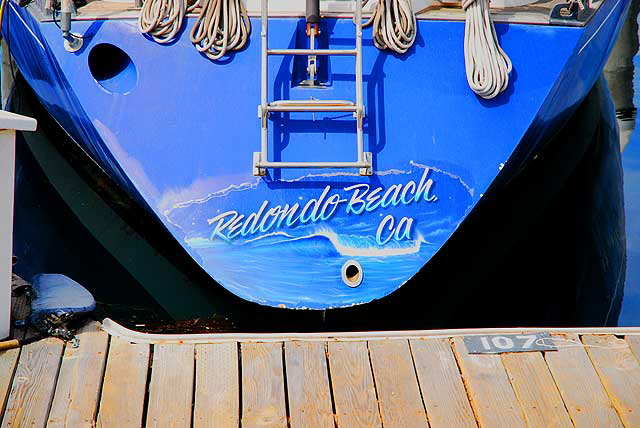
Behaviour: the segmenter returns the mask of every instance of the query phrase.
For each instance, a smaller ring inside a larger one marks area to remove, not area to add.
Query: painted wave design
[[[254,248],[263,248],[273,246],[283,247],[291,245],[302,248],[321,250],[329,243],[337,255],[348,257],[382,257],[415,254],[419,252],[423,243],[427,243],[422,237],[418,239],[409,241],[392,241],[384,245],[378,245],[374,238],[370,236],[349,235],[339,234],[329,228],[324,228],[308,235],[295,237],[284,232],[277,232],[249,240],[244,242],[240,247],[250,246]]]
[[[472,189],[461,185],[454,176],[438,171],[426,173],[426,169],[412,164],[409,173],[381,175],[379,181],[365,183],[359,177],[322,177],[327,180],[307,186],[302,179],[298,185],[286,182],[267,189],[263,183],[232,189],[222,197],[213,196],[198,207],[186,206],[173,211],[172,217],[178,224],[189,225],[185,244],[200,256],[202,266],[224,287],[245,299],[273,306],[320,309],[365,303],[388,294],[410,279],[448,238],[464,216],[472,198]],[[389,193],[388,200],[392,202],[396,186],[405,189],[429,188],[429,195],[437,198],[416,202],[382,205],[362,210],[364,201],[374,201]],[[354,288],[346,287],[341,276],[342,268],[348,259],[358,260],[365,278],[361,286]],[[300,205],[295,214],[275,220],[265,214],[277,206],[284,207],[273,212],[280,214],[295,205]],[[226,212],[233,213],[224,218],[224,224],[209,220]],[[314,205],[309,205],[311,200],[321,201],[315,217],[311,215]],[[337,209],[326,201],[340,197],[341,201]],[[298,215],[305,208],[307,221],[301,221]],[[411,222],[406,229],[400,226],[406,219]],[[348,203],[354,209],[347,212]],[[261,209],[266,200],[269,204]]]
[[[383,246],[377,244],[374,237],[338,234],[328,229],[321,229],[311,232],[305,231],[296,237],[287,232],[279,231],[236,243],[209,240],[207,246],[201,246],[199,251],[203,256],[204,267],[208,269],[213,265],[225,265],[218,278],[230,291],[247,296],[252,300],[266,303],[265,296],[289,308],[311,308],[318,309],[348,306],[367,302],[386,294],[402,285],[423,265],[423,260],[434,252],[437,246],[422,239],[391,242]],[[367,280],[357,289],[347,288],[340,277],[344,262],[353,258],[359,262]],[[271,284],[279,284],[274,289]]]

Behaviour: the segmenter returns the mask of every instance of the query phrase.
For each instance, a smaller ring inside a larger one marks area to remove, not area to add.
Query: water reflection
[[[636,121],[636,107],[640,102],[640,91],[634,91],[634,87],[640,89],[640,56],[638,52],[638,15],[640,4],[635,1],[631,3],[630,10],[620,36],[604,69],[616,110],[616,115],[620,131],[620,141],[624,174],[624,182],[627,252],[627,270],[624,301],[619,321],[620,325],[640,326],[640,131]]]

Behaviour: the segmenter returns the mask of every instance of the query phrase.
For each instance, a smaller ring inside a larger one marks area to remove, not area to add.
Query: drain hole
[[[360,272],[358,268],[354,265],[349,265],[346,270],[346,276],[349,281],[354,281],[359,276]]]
[[[353,260],[349,260],[342,266],[342,279],[344,283],[350,287],[356,287],[360,285],[362,281],[363,277],[363,273],[361,265],[357,261]]]

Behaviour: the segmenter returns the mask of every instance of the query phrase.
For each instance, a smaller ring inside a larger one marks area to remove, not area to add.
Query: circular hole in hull
[[[90,52],[88,58],[88,66],[91,73],[96,82],[107,92],[123,94],[129,93],[135,86],[137,82],[137,70],[131,58],[120,48],[114,45],[106,43],[101,43],[93,47]]]
[[[342,270],[341,274],[343,282],[348,286],[353,288],[359,286],[362,282],[364,274],[361,265],[357,261],[353,260],[349,260],[342,265]]]

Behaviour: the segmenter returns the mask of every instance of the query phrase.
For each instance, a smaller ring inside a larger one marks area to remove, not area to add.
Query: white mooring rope
[[[509,74],[512,68],[512,64],[509,58],[499,45],[494,25],[489,12],[489,0],[463,0],[462,5],[466,15],[464,46],[465,67],[468,84],[473,91],[481,97],[487,99],[493,98],[506,89],[509,81]],[[416,19],[412,9],[411,0],[377,0],[373,14],[363,25],[364,27],[373,24],[373,38],[375,46],[382,50],[387,49],[401,54],[406,52],[414,43],[416,35]],[[367,4],[369,0],[364,0],[363,6]]]
[[[388,49],[401,54],[406,52],[414,43],[416,35],[416,20],[410,0],[378,0],[373,14],[363,25],[363,27],[373,24],[373,38],[375,46],[380,50]],[[363,6],[370,0],[365,0]]]
[[[199,8],[199,15],[191,32],[190,38],[198,50],[212,60],[221,59],[228,51],[242,49],[247,42],[250,32],[250,23],[243,0],[197,0],[188,7],[187,0],[146,0],[143,5],[139,20],[140,32],[151,35],[158,43],[167,43],[173,40],[181,28],[186,13],[194,11]],[[462,6],[466,16],[464,43],[465,70],[469,86],[479,96],[486,99],[493,98],[506,89],[512,67],[512,63],[499,44],[492,19],[489,13],[489,0],[463,0]],[[374,45],[381,50],[387,49],[401,54],[406,52],[415,42],[417,28],[415,15],[412,9],[411,0],[377,0],[373,14],[362,26],[372,25]],[[363,6],[367,4],[369,0],[364,0]]]
[[[213,60],[219,59],[229,51],[242,49],[246,42],[250,33],[250,22],[242,0],[201,0],[202,8],[191,32],[190,38],[197,50]]]
[[[464,45],[465,68],[468,83],[472,90],[481,97],[487,99],[493,98],[506,89],[509,81],[509,74],[512,68],[512,64],[509,58],[499,45],[493,22],[490,16],[488,0],[463,0],[463,8],[466,14]]]
[[[187,11],[191,11],[197,4],[193,5],[187,8],[187,0],[146,0],[142,7],[139,19],[139,30],[144,34],[149,34],[157,43],[167,43],[172,41],[180,30],[183,22],[184,17]]]

